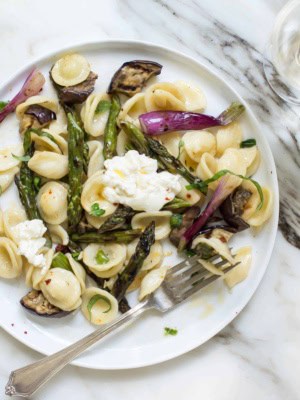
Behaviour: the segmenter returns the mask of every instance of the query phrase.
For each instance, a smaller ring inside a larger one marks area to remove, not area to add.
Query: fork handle
[[[132,309],[125,313],[109,324],[106,324],[104,328],[100,328],[73,344],[54,354],[43,358],[39,361],[11,372],[8,382],[5,389],[5,394],[11,396],[30,397],[42,386],[59,372],[64,367],[79,355],[91,346],[107,336],[118,331],[128,323],[139,316],[149,308],[149,301],[145,300]]]

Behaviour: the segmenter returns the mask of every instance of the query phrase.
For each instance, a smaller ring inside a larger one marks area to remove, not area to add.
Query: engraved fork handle
[[[110,334],[116,332],[134,319],[141,315],[145,311],[150,308],[150,301],[147,299],[135,307],[119,317],[111,323],[107,324],[104,328],[100,328],[75,343],[52,355],[43,358],[39,361],[11,372],[8,383],[5,388],[5,394],[11,396],[30,397],[42,386],[59,372],[64,367],[79,355],[91,346]]]

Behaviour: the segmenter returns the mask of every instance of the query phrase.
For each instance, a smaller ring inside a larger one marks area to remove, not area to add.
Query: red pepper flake
[[[222,237],[221,235],[220,240],[222,243],[226,243],[226,239],[223,235]]]
[[[191,194],[187,194],[186,196],[189,200],[191,198]]]
[[[48,280],[45,280],[46,285],[49,285],[51,281],[51,279],[46,279]]]
[[[165,198],[166,201],[170,201],[171,199],[168,197]]]
[[[23,331],[25,332],[23,333],[27,335],[28,332],[27,331]]]

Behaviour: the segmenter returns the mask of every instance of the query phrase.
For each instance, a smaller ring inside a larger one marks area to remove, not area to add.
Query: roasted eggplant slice
[[[98,77],[98,75],[91,71],[88,76],[86,80],[76,85],[72,86],[64,87],[57,84],[53,80],[50,71],[50,76],[53,83],[57,91],[58,96],[61,102],[66,105],[79,104],[83,103],[87,98],[94,90],[95,82]]]
[[[158,63],[150,61],[144,60],[132,60],[134,61],[125,62],[116,72],[113,77],[111,81],[107,92],[110,94],[115,93],[121,93],[126,95],[130,97],[141,91],[145,84],[152,76],[161,74],[162,65]]]
[[[20,304],[30,312],[36,315],[43,317],[61,318],[69,314],[71,312],[66,312],[51,304],[49,302],[44,296],[42,292],[34,289],[31,291],[20,300]]]
[[[51,121],[56,120],[56,113],[51,110],[38,104],[34,104],[29,106],[25,112],[26,115],[29,115],[33,117],[39,122],[41,128],[42,127],[43,127],[50,123]]]
[[[249,226],[247,222],[243,220],[241,216],[244,210],[245,206],[252,194],[251,192],[239,186],[220,206],[220,211],[225,221],[231,226],[235,228],[237,232],[239,232],[249,228]]]

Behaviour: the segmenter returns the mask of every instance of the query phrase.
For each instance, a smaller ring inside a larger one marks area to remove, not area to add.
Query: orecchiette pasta
[[[96,137],[103,135],[108,118],[109,114],[109,108],[104,109],[103,111],[99,110],[98,106],[101,101],[109,102],[109,96],[105,93],[95,94],[93,93],[88,97],[81,110],[81,118],[83,122],[85,131],[91,136]]]
[[[182,140],[184,143],[184,148],[191,159],[199,164],[201,157],[204,153],[209,153],[215,156],[216,150],[216,141],[215,136],[211,133],[207,131],[201,130],[203,131],[190,131],[184,134]]]
[[[57,225],[63,223],[67,218],[67,200],[68,192],[66,188],[60,183],[54,181],[50,181],[43,185],[38,194],[37,199],[37,203],[41,216],[45,222],[53,225]]]
[[[118,119],[119,123],[121,121],[127,121],[139,126],[139,123],[138,116],[142,114],[147,112],[146,106],[145,103],[145,94],[143,93],[138,93],[126,101],[123,105],[120,112]]]
[[[206,108],[207,103],[206,100],[205,96],[203,92],[200,88],[194,86],[186,82],[179,80],[181,81],[176,81],[175,84],[183,93],[185,98],[185,105],[187,110],[190,111],[198,111],[198,112]]]
[[[15,244],[10,238],[0,237],[0,277],[8,279],[12,279],[17,277],[21,275],[22,271],[22,259],[18,252],[17,246]]]
[[[80,284],[82,293],[84,292],[86,288],[85,281],[86,277],[86,273],[82,265],[73,258],[71,254],[67,253],[66,256],[67,257],[74,274],[78,280]]]
[[[76,54],[69,54],[60,58],[54,65],[51,71],[52,78],[58,85],[67,87],[71,86],[76,85],[84,81],[88,76],[90,72],[90,66],[86,59],[82,55]]]
[[[99,229],[109,217],[109,216],[98,217],[91,215],[87,212],[85,212],[85,215],[88,223],[93,227],[97,229]]]
[[[0,236],[3,236],[5,233],[4,229],[3,214],[2,210],[0,208]]]
[[[115,297],[106,291],[95,287],[90,287],[83,293],[81,310],[86,319],[94,324],[99,325],[104,324],[110,322],[117,317],[118,313],[118,303]]]
[[[21,145],[17,145],[13,146],[10,146],[0,150],[0,172],[4,172],[20,165],[20,161],[14,157],[13,156],[13,155],[18,156],[22,156],[24,152],[23,150],[23,146]]]
[[[123,265],[126,258],[126,246],[122,244],[89,244],[83,251],[83,261],[89,268],[93,272],[98,276],[104,277],[102,276],[102,272],[108,272],[114,269],[121,269]]]
[[[211,178],[218,170],[218,164],[216,159],[209,153],[204,153],[201,158],[196,170],[196,174],[200,179],[205,180]]]
[[[162,110],[173,110],[186,111],[185,98],[182,90],[174,84],[166,82],[160,82],[152,85],[145,91],[145,105],[147,111]]]
[[[44,268],[34,267],[33,268],[30,278],[32,287],[37,290],[40,290],[40,284],[42,280],[50,269],[54,254],[54,249],[50,249],[45,252],[45,263],[43,267]]]
[[[47,225],[52,241],[57,244],[68,245],[69,241],[69,236],[66,230],[60,225],[56,225],[49,224]]]
[[[17,244],[18,244],[18,238],[16,233],[14,229],[18,224],[23,222],[26,221],[27,217],[25,212],[22,208],[13,207],[8,209],[3,212],[3,224],[4,232],[7,237],[11,239]]]
[[[226,274],[224,280],[230,289],[231,288],[245,279],[248,275],[251,264],[252,258],[251,248],[249,247],[243,247],[234,252],[234,258],[236,263],[240,262],[239,263],[236,267],[227,273]]]
[[[171,230],[170,223],[170,218],[172,213],[168,211],[158,211],[156,212],[142,212],[135,215],[132,219],[131,225],[133,229],[140,229],[144,230],[148,226],[150,222],[155,221],[155,240],[160,240],[166,238],[169,234]]]
[[[266,187],[262,187],[262,190],[264,199],[263,204],[259,211],[257,208],[260,202],[260,198],[256,188],[250,181],[244,181],[242,184],[243,187],[252,192],[252,195],[246,204],[244,209],[244,213],[242,214],[242,218],[250,225],[256,227],[260,226],[267,221],[270,217],[272,213],[273,207],[273,195],[271,191]]]
[[[143,300],[146,296],[152,293],[160,286],[164,279],[167,271],[167,267],[165,266],[161,266],[161,267],[154,269],[147,273],[147,275],[142,279],[140,289],[139,297],[139,301]]]
[[[28,163],[28,167],[39,175],[46,178],[51,179],[60,179],[64,177],[64,176],[68,174],[68,157],[65,155],[55,153],[47,151],[35,151],[33,156]]]
[[[54,268],[49,270],[40,283],[40,289],[47,300],[53,305],[65,311],[71,311],[77,309],[81,304],[81,289],[80,282],[73,273],[67,270],[60,268]]]
[[[124,131],[122,130],[121,130],[118,135],[117,142],[116,151],[118,156],[123,156],[126,152],[127,151],[126,148],[129,142],[128,138]]]
[[[68,145],[66,140],[63,136],[56,133],[54,133],[48,129],[44,129],[43,131],[50,134],[52,138],[45,136],[40,136],[37,134],[32,132],[31,134],[31,138],[35,145],[35,149],[39,151],[50,151],[58,154],[62,154],[67,155],[68,153]]]
[[[58,105],[58,109],[56,113],[56,120],[54,120],[50,123],[49,128],[51,130],[51,134],[52,133],[60,134],[67,131],[67,120],[66,115],[62,107]]]
[[[216,251],[216,253],[226,260],[231,264],[234,264],[234,260],[232,256],[228,247],[227,243],[223,243],[222,240],[218,239],[219,238],[213,237],[207,238],[201,235],[201,236],[195,238],[192,243],[192,248],[194,249],[197,245],[202,244],[206,245],[210,247]]]
[[[182,150],[182,146],[181,146],[183,142],[181,133],[179,132],[170,132],[159,136],[159,140],[167,149],[172,155],[176,158],[180,156]]]
[[[190,184],[183,178],[181,176],[179,180],[181,185],[181,191],[177,194],[177,198],[178,197],[189,202],[192,205],[197,204],[201,201],[202,203],[202,196],[200,192],[194,189],[189,190],[185,188]]]
[[[3,172],[0,172],[0,193],[4,193],[6,191],[13,181],[15,176],[19,171],[19,169],[18,167],[14,167]]]
[[[242,131],[240,125],[236,122],[234,122],[224,127],[219,128],[216,134],[217,150],[217,156],[221,156],[225,151],[228,148],[239,148],[242,140]]]
[[[180,153],[179,159],[184,166],[191,172],[193,173],[196,171],[198,164],[196,161],[191,158],[184,147],[183,147]]]
[[[117,206],[111,203],[104,198],[103,193],[104,186],[102,181],[103,171],[99,171],[91,176],[85,183],[83,189],[82,193],[81,198],[82,207],[89,213],[93,204],[97,203],[101,209],[105,210],[104,216],[107,216],[111,214],[116,210]]]
[[[103,151],[103,145],[101,142],[92,140],[94,141],[89,141],[87,142],[89,149],[89,155],[88,174],[88,178],[92,176],[95,173],[102,169],[103,169],[104,162]]]

